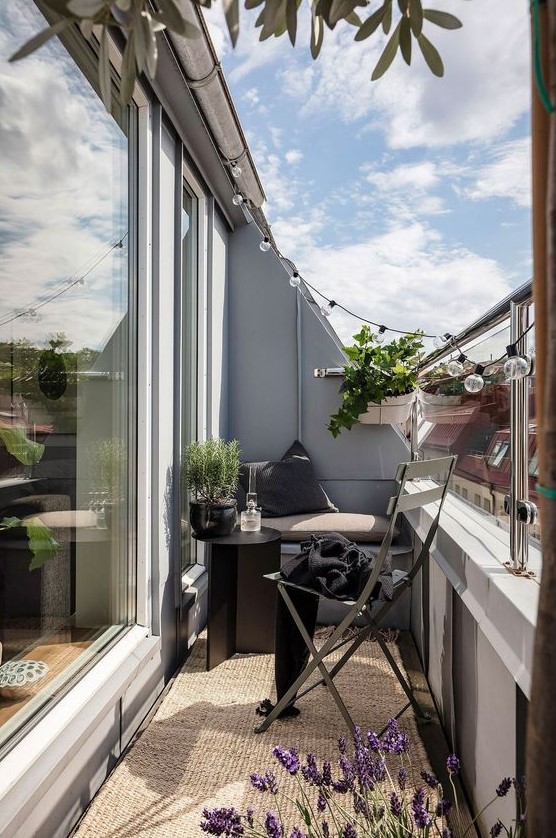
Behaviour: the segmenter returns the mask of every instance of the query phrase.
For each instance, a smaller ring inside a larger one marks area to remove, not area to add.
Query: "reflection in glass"
[[[129,604],[133,575],[127,541],[133,505],[129,477],[133,457],[129,439],[132,422],[129,303],[128,111],[121,109],[107,115],[94,89],[56,38],[21,64],[8,65],[7,56],[46,24],[31,1],[5,0],[0,9],[0,153],[2,157],[0,196],[0,430],[0,546],[0,640],[3,663],[29,659],[47,664],[44,676],[17,695],[0,690],[0,745],[8,738],[124,626],[135,619]],[[83,46],[79,65],[93,64],[89,47]]]

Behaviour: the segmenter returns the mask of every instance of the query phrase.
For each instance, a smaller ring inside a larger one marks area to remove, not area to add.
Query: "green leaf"
[[[432,73],[441,78],[444,74],[444,66],[441,57],[437,50],[429,40],[421,33],[417,40],[424,58]]]
[[[367,38],[376,31],[383,19],[386,13],[387,5],[384,5],[376,11],[366,20],[362,24],[355,36],[355,41],[360,41]]]
[[[442,28],[454,30],[462,27],[461,21],[453,15],[446,12],[431,9],[423,10],[423,16],[424,18]]]
[[[310,50],[313,59],[317,58],[321,50],[324,37],[324,29],[322,21],[315,13],[313,8],[311,24]]]
[[[43,566],[46,561],[53,559],[56,554],[59,544],[54,538],[51,530],[37,518],[22,521],[23,526],[25,526],[29,540],[29,547],[33,555],[33,557],[29,566],[29,570],[37,569]]]
[[[353,11],[350,15],[346,16],[345,21],[351,25],[358,28],[362,26],[362,22],[359,16]]]
[[[423,23],[423,10],[421,0],[409,0],[409,15],[411,27],[414,36],[417,37],[421,34]]]
[[[71,19],[64,18],[58,21],[54,24],[33,37],[28,41],[8,59],[12,62],[23,59],[45,44],[49,40],[71,26],[73,22]]]
[[[200,36],[201,32],[196,26],[185,19],[182,12],[173,0],[158,0],[158,5],[160,10],[160,14],[153,13],[153,18],[162,22],[171,30],[187,38]]]
[[[23,465],[30,466],[39,462],[44,454],[45,446],[29,439],[23,429],[19,427],[0,424],[0,437],[9,453],[13,455]]]
[[[235,47],[239,33],[239,7],[238,0],[223,0],[224,9],[225,13],[225,17],[230,38],[233,47]]]
[[[297,17],[298,5],[297,0],[286,0],[286,15],[287,29],[291,44],[295,46],[297,27]]]
[[[131,31],[124,51],[122,63],[122,80],[120,93],[123,105],[128,105],[132,98],[134,87],[137,75],[134,46],[134,32]]]
[[[384,33],[387,34],[389,33],[392,23],[392,0],[387,0],[386,11],[382,23]]]
[[[412,41],[410,20],[405,16],[400,22],[400,50],[405,61],[409,66],[411,62]]]
[[[87,18],[93,18],[107,5],[105,0],[70,0],[67,4],[67,8],[69,11],[77,16]]]
[[[353,12],[355,8],[362,5],[361,0],[333,0],[330,8],[330,12],[328,22],[330,27],[333,28],[339,21],[344,19]]]
[[[20,518],[16,517],[4,517],[0,524],[0,528],[4,529],[8,529],[22,526],[22,522]]]
[[[386,45],[375,67],[370,80],[376,80],[382,76],[390,66],[396,54],[399,44],[401,21],[400,21]]]
[[[398,0],[398,4],[400,11],[402,15],[406,15],[408,7],[409,0]]]

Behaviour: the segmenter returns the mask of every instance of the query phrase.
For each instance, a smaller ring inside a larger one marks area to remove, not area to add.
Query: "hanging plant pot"
[[[367,411],[358,417],[358,421],[363,424],[404,424],[410,417],[413,403],[415,399],[415,393],[412,392],[404,395],[385,398],[380,404],[369,402]]]
[[[470,421],[474,413],[474,403],[468,403],[463,408],[463,395],[455,395],[429,394],[419,389],[418,396],[419,405],[422,417],[427,421],[437,424],[450,424],[456,421],[460,423],[466,421],[467,416]]]

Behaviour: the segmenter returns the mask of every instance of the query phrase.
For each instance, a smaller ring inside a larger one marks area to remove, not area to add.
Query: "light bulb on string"
[[[461,353],[457,359],[452,359],[447,365],[447,371],[450,376],[454,377],[458,377],[463,373],[464,369],[464,365],[467,359],[465,355],[462,354]]]
[[[467,391],[471,393],[478,393],[484,388],[484,381],[483,374],[486,368],[482,365],[478,364],[475,368],[474,372],[465,378],[464,382],[464,386]]]
[[[378,344],[383,342],[385,338],[386,328],[384,325],[381,325],[376,335],[375,336],[375,340]]]
[[[263,252],[268,252],[271,247],[271,245],[270,240],[268,236],[265,236],[261,241],[259,245],[260,250]]]
[[[231,165],[230,169],[231,173],[234,178],[238,178],[242,174],[242,170],[241,168],[236,162],[232,162]]]
[[[452,337],[450,333],[444,333],[446,334],[436,336],[433,340],[433,344],[436,349],[440,349],[444,347],[444,346],[450,339]]]
[[[232,203],[237,206],[239,206],[244,202],[244,198],[242,194],[239,192],[235,192],[232,198]]]
[[[297,270],[296,271],[295,269],[290,277],[289,282],[292,287],[297,288],[299,287],[301,280],[299,274]]]
[[[507,347],[507,353],[508,357],[504,365],[503,370],[507,380],[519,380],[527,376],[531,369],[531,359],[526,355],[520,355],[515,344],[512,344]]]
[[[326,305],[321,306],[320,310],[321,314],[325,317],[329,317],[331,314],[333,309],[336,305],[336,302],[334,300],[330,300]]]

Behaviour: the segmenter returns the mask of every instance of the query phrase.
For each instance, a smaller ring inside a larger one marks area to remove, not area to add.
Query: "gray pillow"
[[[255,488],[258,504],[261,508],[263,517],[280,517],[308,512],[337,512],[318,482],[308,455],[301,443],[295,441],[280,461],[265,461],[242,464],[240,475],[240,490],[238,494],[238,504],[240,508],[244,493],[248,491],[249,473],[250,466],[255,467]]]

